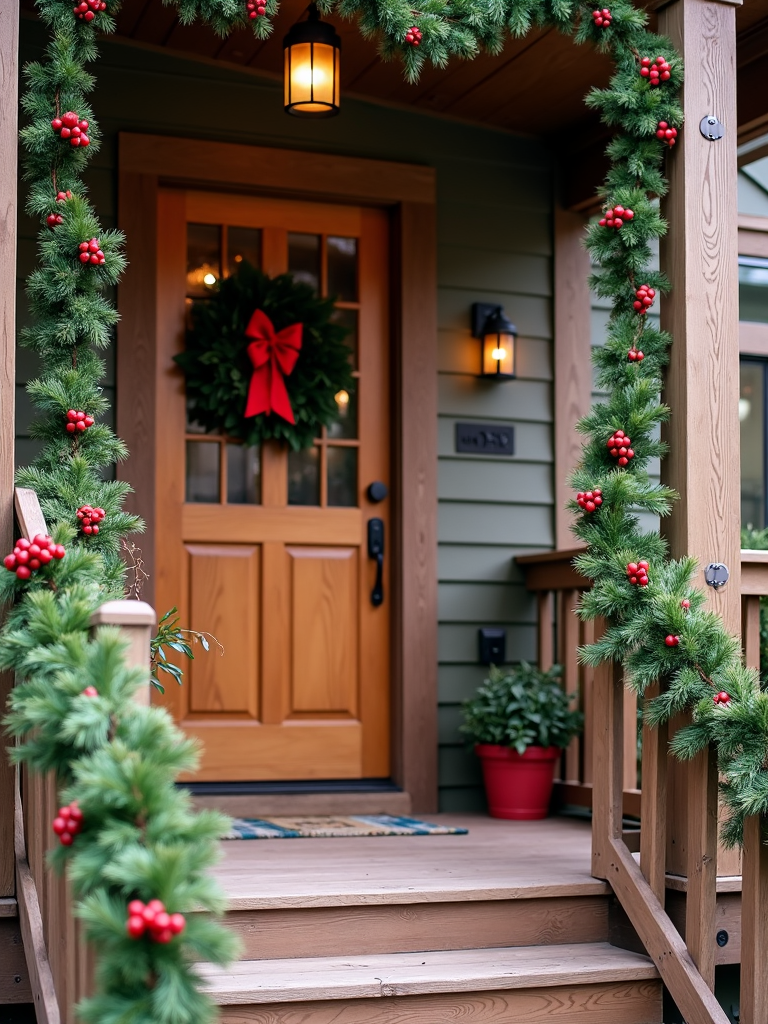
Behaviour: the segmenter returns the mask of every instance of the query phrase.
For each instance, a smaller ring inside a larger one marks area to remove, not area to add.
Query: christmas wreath
[[[190,417],[208,431],[219,430],[252,446],[271,439],[287,441],[295,451],[310,446],[323,426],[328,426],[337,414],[336,394],[353,390],[354,383],[346,328],[333,321],[333,298],[319,298],[308,285],[294,281],[289,274],[271,278],[244,261],[233,275],[222,280],[212,297],[194,302],[184,352],[174,357],[184,372]]]

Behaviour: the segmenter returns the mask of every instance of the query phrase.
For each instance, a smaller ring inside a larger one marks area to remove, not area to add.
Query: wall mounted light
[[[514,379],[516,372],[516,349],[517,329],[506,316],[502,306],[475,302],[472,306],[471,316],[472,322],[472,335],[480,340],[481,348],[480,377],[502,381]]]
[[[307,20],[295,23],[284,38],[284,104],[286,112],[295,116],[306,117],[330,117],[339,113],[340,90],[340,58],[341,40],[331,24],[321,21],[316,5],[312,3],[307,9]]]

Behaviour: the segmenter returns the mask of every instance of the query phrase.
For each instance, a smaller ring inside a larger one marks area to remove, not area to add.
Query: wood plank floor
[[[508,822],[477,815],[429,815],[426,820],[467,827],[468,835],[222,841],[223,858],[215,871],[227,894],[231,910],[265,909],[513,899],[543,896],[600,895],[610,892],[606,884],[590,876],[591,829],[588,822],[575,819],[552,818],[536,822]]]

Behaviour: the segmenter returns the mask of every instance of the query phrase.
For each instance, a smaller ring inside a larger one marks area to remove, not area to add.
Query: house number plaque
[[[499,425],[468,423],[456,423],[455,432],[455,451],[480,454],[509,456],[514,455],[514,428],[510,425]]]

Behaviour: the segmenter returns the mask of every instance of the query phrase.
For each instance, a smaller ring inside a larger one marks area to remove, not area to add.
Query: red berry
[[[78,116],[75,112],[69,111],[63,115],[61,119],[64,126],[71,129],[73,127],[77,125],[78,120]]]
[[[184,916],[179,913],[170,914],[170,922],[169,926],[171,931],[175,934],[181,934],[185,928],[186,922]]]
[[[675,635],[667,635],[665,639],[665,644],[671,647],[679,645],[679,637]]]
[[[170,942],[173,938],[173,934],[170,928],[166,928],[153,936],[155,942],[162,944],[166,944]]]
[[[687,599],[685,599],[681,601],[681,607],[687,611],[690,607],[691,602]]]
[[[144,934],[146,926],[143,917],[137,914],[132,914],[128,919],[126,925],[126,929],[130,937],[134,939],[138,939]]]
[[[15,571],[18,579],[23,580],[29,579],[31,575],[31,570],[24,565],[19,565]]]
[[[64,546],[60,544],[56,544],[53,549],[52,554],[55,559],[64,559],[66,552]]]
[[[139,900],[132,900],[128,905],[127,909],[130,916],[136,916],[142,914],[144,909],[145,904]]]
[[[88,685],[80,694],[91,698],[99,696],[97,689],[92,685]]]
[[[16,557],[14,554],[10,554],[4,557],[4,567],[10,571],[15,571],[17,563]]]
[[[58,835],[62,834],[66,831],[67,827],[66,821],[63,817],[59,816],[53,820],[52,827],[53,831]]]
[[[74,836],[69,832],[65,831],[60,836],[60,841],[63,845],[68,846],[72,844]]]

